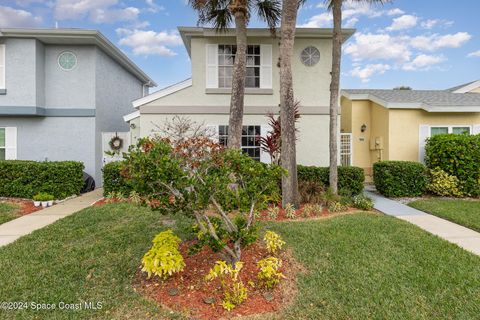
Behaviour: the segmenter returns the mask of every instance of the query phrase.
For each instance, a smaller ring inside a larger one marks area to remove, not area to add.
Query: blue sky
[[[343,25],[356,28],[356,33],[343,47],[342,88],[391,88],[401,85],[407,85],[417,89],[441,89],[480,78],[480,31],[478,20],[480,1],[470,0],[445,1],[425,0],[397,0],[382,6],[356,5],[348,2],[344,3],[344,18]],[[176,29],[179,25],[196,26],[196,13],[186,5],[187,0],[0,0],[0,27],[54,27],[57,22],[60,28],[79,28],[98,29],[120,48],[158,83],[160,87],[180,81],[190,76],[190,61]],[[331,17],[320,0],[308,0],[299,12],[298,25],[306,27],[331,27]],[[253,20],[249,26],[261,27],[262,23]]]

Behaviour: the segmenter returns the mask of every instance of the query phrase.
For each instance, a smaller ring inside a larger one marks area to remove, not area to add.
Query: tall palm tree
[[[295,128],[296,116],[296,111],[293,88],[293,84],[291,62],[293,54],[293,50],[298,9],[305,0],[284,0],[282,7],[281,34],[279,63],[280,69],[280,107],[281,141],[281,153],[280,157],[282,167],[288,171],[288,175],[282,177],[282,205],[291,204],[298,208],[299,202],[296,155],[296,132]]]
[[[339,85],[340,79],[341,57],[342,36],[341,32],[342,16],[342,5],[345,0],[326,0],[325,2],[329,10],[331,10],[333,15],[333,35],[332,58],[331,83],[330,86],[330,108],[329,145],[330,168],[329,173],[329,181],[330,187],[334,193],[338,193],[338,122],[339,100]],[[373,4],[375,3],[382,4],[390,0],[350,0],[354,2],[361,2],[369,4]]]
[[[247,26],[253,12],[262,20],[266,22],[273,35],[276,26],[279,21],[281,11],[280,4],[280,0],[189,0],[189,4],[197,11],[199,16],[198,25],[210,24],[219,31],[224,31],[234,23],[236,34],[236,47],[237,47],[233,71],[229,124],[228,143],[228,148],[240,148],[243,122],[245,84],[246,70],[247,32]]]

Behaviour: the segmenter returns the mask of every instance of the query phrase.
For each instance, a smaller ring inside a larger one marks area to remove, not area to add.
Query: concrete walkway
[[[36,230],[44,227],[56,221],[72,214],[89,206],[102,197],[103,189],[100,188],[64,202],[21,217],[0,225],[0,247],[6,245],[15,241],[15,240]]]
[[[438,217],[410,207],[393,200],[388,199],[375,192],[370,190],[365,192],[368,196],[372,198],[375,204],[374,208],[386,214],[409,222],[427,231],[461,247],[468,251],[480,256],[480,233]]]

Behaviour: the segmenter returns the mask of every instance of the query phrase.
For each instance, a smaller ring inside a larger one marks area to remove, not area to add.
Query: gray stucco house
[[[123,53],[98,31],[74,29],[0,29],[0,159],[12,159],[44,161],[71,160],[82,161],[85,165],[85,171],[95,178],[97,185],[101,184],[101,170],[104,160],[105,133],[126,132],[130,129],[121,116],[131,111],[131,102],[148,94],[148,88],[157,85]]]

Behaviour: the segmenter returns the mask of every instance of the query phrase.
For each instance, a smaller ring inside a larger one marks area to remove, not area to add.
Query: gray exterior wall
[[[95,122],[94,118],[64,117],[38,117],[10,118],[2,117],[0,120],[0,127],[17,127],[17,159],[26,160],[44,161],[47,160],[51,161],[72,160],[84,162],[86,172],[90,174],[95,174],[95,155],[94,142]]]
[[[101,172],[103,155],[102,146],[101,132],[129,132],[129,125],[123,121],[123,116],[133,111],[131,101],[143,96],[143,83],[119,65],[101,50],[97,49],[95,53],[96,68],[95,75],[96,90],[95,95],[96,115],[95,120],[96,130],[95,149],[97,150],[95,161],[97,170],[96,181],[102,181]]]
[[[143,97],[143,83],[97,47],[93,45],[56,45],[46,44],[34,39],[22,39],[8,38],[3,40],[6,45],[6,95],[0,95],[0,109],[4,107],[10,109],[18,107],[45,108],[45,114],[34,116],[17,115],[7,116],[0,116],[0,127],[17,127],[17,159],[43,161],[76,160],[84,163],[86,172],[95,178],[97,187],[102,185],[102,166],[103,154],[101,136],[101,132],[129,132],[129,127],[123,120],[123,115],[130,113],[132,109],[131,101]],[[58,56],[64,51],[73,51],[77,57],[77,66],[71,71],[62,70],[58,65]]]
[[[5,64],[6,64],[5,74],[7,94],[0,96],[0,106],[36,106],[36,68],[35,64],[36,60],[36,39],[13,39],[9,38],[5,40],[6,50]]]
[[[94,46],[69,46],[47,45],[45,49],[45,90],[46,102],[45,106],[49,108],[80,108],[95,109],[95,68],[96,58],[95,53],[96,51]],[[77,57],[77,65],[74,69],[67,71],[61,69],[58,65],[58,56],[65,51],[72,51]]]

